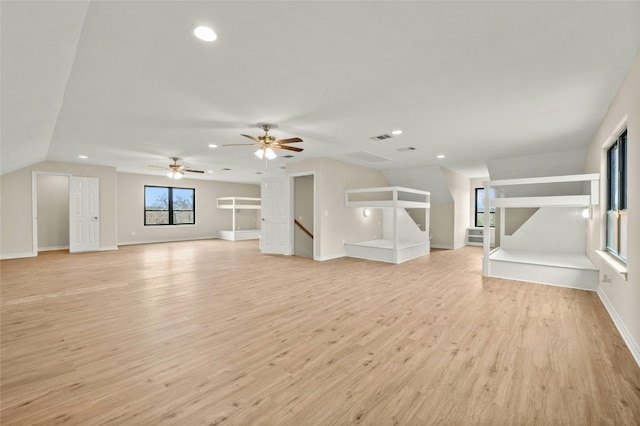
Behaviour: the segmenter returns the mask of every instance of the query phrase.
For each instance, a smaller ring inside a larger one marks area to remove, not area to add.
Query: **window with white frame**
[[[607,203],[606,226],[606,248],[608,252],[626,264],[627,256],[627,131],[625,128],[614,141],[607,151]]]

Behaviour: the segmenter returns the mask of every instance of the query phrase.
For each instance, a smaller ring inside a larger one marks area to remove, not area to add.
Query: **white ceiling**
[[[168,164],[168,157],[179,156],[192,168],[214,171],[201,178],[242,182],[259,182],[258,172],[281,173],[285,162],[323,156],[382,170],[442,165],[470,177],[487,175],[486,160],[581,149],[587,145],[640,48],[640,2],[309,2],[234,1],[224,2],[92,2],[1,2],[2,174],[45,160],[111,165],[123,172],[161,174],[147,166]],[[270,163],[268,172],[249,146],[211,149],[208,144],[246,143],[239,133],[261,134],[255,123],[276,123],[275,137],[302,137],[304,151],[288,161],[280,157]],[[192,37],[193,27],[207,23],[219,34],[216,41],[208,44]],[[391,160],[371,163],[344,155],[362,150]],[[404,134],[381,142],[369,138],[401,128]],[[411,146],[417,150],[400,153],[397,149]]]

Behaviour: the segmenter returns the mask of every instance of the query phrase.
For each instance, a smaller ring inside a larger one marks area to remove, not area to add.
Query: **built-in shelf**
[[[467,229],[467,235],[466,244],[471,245],[482,246],[483,244],[484,232],[484,228],[480,227],[471,227]],[[490,228],[490,242],[491,246],[495,246],[495,228]]]

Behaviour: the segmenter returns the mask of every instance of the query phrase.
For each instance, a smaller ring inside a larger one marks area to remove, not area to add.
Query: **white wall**
[[[466,230],[470,225],[469,217],[468,213],[470,209],[469,199],[470,183],[470,179],[456,172],[445,168],[441,168],[446,181],[450,193],[454,201],[454,208],[453,213],[454,219],[453,236],[452,243],[454,248],[463,247],[466,243]]]
[[[116,169],[112,167],[46,161],[0,176],[0,215],[1,219],[0,228],[0,257],[7,258],[31,256],[35,251],[33,244],[32,203],[32,172],[45,172],[65,174],[87,177],[96,177],[100,179],[100,250],[117,249],[117,232],[116,209],[117,202],[116,189]]]
[[[37,176],[37,243],[39,251],[57,249],[69,248],[69,177],[61,175],[41,174]]]
[[[260,197],[260,185],[254,185],[212,181],[184,178],[177,181],[171,180],[164,176],[157,176],[123,173],[117,173],[118,192],[117,196],[118,204],[117,214],[118,224],[118,244],[129,244],[198,239],[215,238],[219,230],[232,230],[232,210],[216,209],[216,198],[233,196],[244,197]],[[165,226],[144,226],[144,185],[182,187],[195,189],[196,225]],[[259,228],[259,222],[260,210],[237,210],[236,221],[236,229],[254,229]]]
[[[636,361],[640,364],[640,54],[632,66],[590,143],[587,155],[586,173],[601,173],[600,187],[601,203],[593,212],[593,216],[587,227],[587,255],[600,270],[601,277],[606,273],[611,279],[610,283],[600,282],[598,292],[608,309],[630,348],[636,357]],[[627,265],[628,277],[626,281],[594,251],[605,249],[605,236],[606,150],[611,143],[612,139],[625,123],[627,127],[628,147],[628,261]]]
[[[379,209],[372,209],[372,215],[366,218],[362,214],[362,208],[345,208],[344,203],[344,190],[361,188],[389,186],[387,180],[381,172],[354,165],[325,158],[318,158],[286,164],[286,171],[288,175],[309,172],[315,172],[316,186],[315,214],[317,227],[314,232],[315,255],[317,260],[325,260],[345,256],[344,242],[352,242],[363,241],[381,237],[382,231],[382,215]]]

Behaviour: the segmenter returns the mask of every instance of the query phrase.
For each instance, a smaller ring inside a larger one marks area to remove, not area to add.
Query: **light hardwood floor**
[[[512,281],[480,277],[481,247],[468,247],[453,251],[434,251],[428,256],[399,265],[344,258],[320,263],[304,258],[260,255],[256,241],[233,242],[213,240],[121,247],[118,251],[69,255],[63,252],[42,253],[36,258],[1,261],[1,425],[105,424],[124,425],[262,425],[399,425],[640,424],[640,371],[595,293]]]

